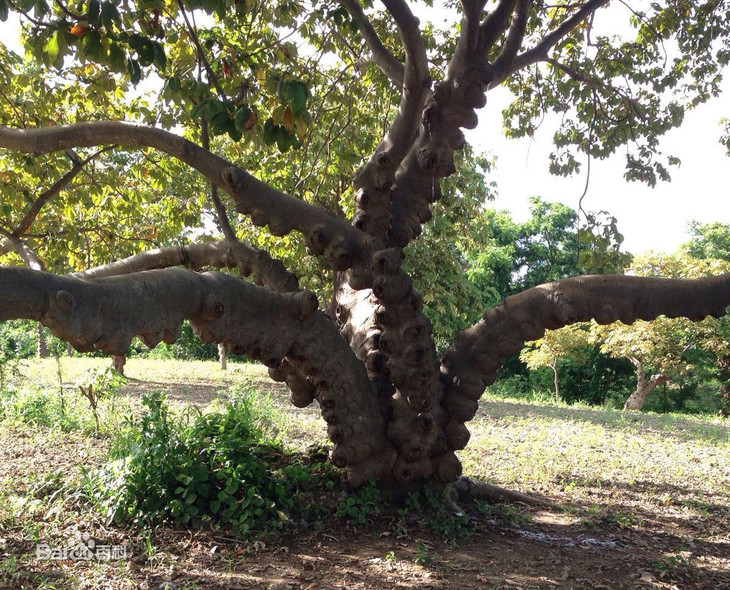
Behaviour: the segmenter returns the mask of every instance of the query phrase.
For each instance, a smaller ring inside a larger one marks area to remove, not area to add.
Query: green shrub
[[[256,425],[257,416],[249,397],[240,396],[226,405],[223,411],[204,415],[189,412],[176,421],[170,414],[162,394],[154,393],[143,397],[146,412],[116,439],[111,452],[111,461],[91,478],[91,495],[111,520],[132,522],[142,526],[153,526],[167,522],[191,524],[205,520],[228,525],[240,536],[258,536],[278,530],[293,518],[313,518],[315,508],[304,496],[315,489],[324,489],[337,476],[331,468],[323,464],[308,464],[299,456],[288,454],[278,445],[266,441]]]

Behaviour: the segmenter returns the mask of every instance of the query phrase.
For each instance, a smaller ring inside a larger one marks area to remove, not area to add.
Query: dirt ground
[[[224,530],[161,528],[151,538],[128,529],[105,525],[101,517],[77,512],[72,499],[60,511],[57,504],[33,503],[0,521],[0,588],[134,588],[155,590],[212,589],[451,588],[462,589],[595,589],[730,590],[730,511],[726,493],[715,495],[692,489],[668,488],[646,480],[627,486],[588,485],[579,500],[558,486],[541,491],[541,497],[552,503],[551,507],[530,507],[519,504],[494,508],[491,513],[470,510],[472,534],[466,539],[443,538],[414,513],[404,517],[392,511],[378,516],[366,527],[355,527],[334,515],[317,530],[307,527],[270,543],[244,544]],[[0,431],[0,482],[20,497],[47,474],[60,468],[69,473],[99,462],[104,456],[105,444],[70,433],[56,434],[15,427]],[[39,560],[36,554],[37,543],[61,544],[85,533],[99,544],[124,546],[127,557],[108,561]],[[199,402],[216,396],[216,391],[201,386],[194,389]],[[127,393],[134,394],[141,385],[131,382]]]

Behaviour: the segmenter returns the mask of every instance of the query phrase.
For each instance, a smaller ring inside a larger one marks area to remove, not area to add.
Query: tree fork
[[[372,254],[372,291],[358,292],[363,286],[354,273],[347,273],[336,289],[337,316],[342,325],[342,332],[367,368],[369,377],[378,388],[388,423],[388,438],[400,452],[393,477],[402,483],[431,478],[445,482],[452,481],[461,474],[461,466],[454,452],[465,447],[469,439],[468,429],[463,425],[462,411],[445,411],[443,385],[439,379],[439,364],[428,321],[422,313],[422,301],[409,276],[400,269],[403,247],[420,234],[422,225],[432,218],[429,204],[441,198],[439,179],[456,172],[452,152],[465,146],[465,138],[459,127],[474,128],[477,120],[475,110],[486,103],[485,93],[493,77],[478,24],[482,3],[476,3],[466,13],[461,35],[445,81],[438,84],[428,98],[420,118],[411,125],[411,139],[403,133],[394,133],[413,103],[406,91],[409,77],[427,82],[427,77],[415,75],[419,61],[406,61],[404,91],[400,110],[387,137],[355,179],[358,211],[353,222],[360,229],[380,237],[387,227],[387,240],[392,247]],[[400,152],[399,166],[394,179],[389,174],[395,167],[388,151],[389,141],[398,138],[408,149]],[[409,28],[410,47],[417,47],[414,29]],[[507,28],[505,19],[494,27]]]

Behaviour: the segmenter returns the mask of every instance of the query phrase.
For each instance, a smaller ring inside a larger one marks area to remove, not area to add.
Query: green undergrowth
[[[281,530],[291,523],[314,522],[322,516],[317,504],[310,499],[313,494],[335,488],[338,473],[325,461],[326,453],[315,448],[306,453],[289,453],[280,441],[271,437],[271,417],[253,403],[250,395],[234,395],[220,410],[204,413],[192,406],[174,416],[161,394],[153,393],[142,397],[144,412],[137,418],[130,419],[112,445],[108,461],[95,473],[87,473],[90,495],[109,520],[146,527],[170,523],[189,525],[209,523],[230,527],[239,536],[263,536]]]
[[[315,444],[304,452],[288,450],[278,436],[277,422],[282,422],[270,405],[258,403],[259,394],[234,389],[219,409],[204,414],[191,406],[178,414],[170,410],[163,395],[156,393],[145,395],[142,401],[144,411],[139,417],[130,419],[113,442],[108,459],[100,468],[85,472],[85,488],[96,509],[104,513],[108,521],[147,528],[171,524],[190,526],[210,525],[231,530],[239,538],[253,540],[272,537],[284,532],[324,527],[335,519],[343,525],[361,528],[394,525],[402,531],[414,522],[452,540],[464,538],[473,532],[472,520],[466,515],[455,516],[444,508],[442,487],[428,487],[395,499],[390,491],[382,493],[373,479],[359,488],[352,488],[345,483],[341,473],[327,462],[327,450]]]
[[[65,432],[78,432],[107,437],[112,436],[117,430],[123,419],[133,411],[130,400],[119,395],[119,390],[124,380],[119,374],[108,368],[102,369],[89,369],[80,375],[74,383],[60,381],[54,386],[38,386],[27,382],[7,384],[0,389],[0,419],[6,426],[19,425],[27,425]]]

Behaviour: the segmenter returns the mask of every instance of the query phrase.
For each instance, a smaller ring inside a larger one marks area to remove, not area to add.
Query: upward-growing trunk
[[[647,380],[643,363],[638,359],[634,357],[628,357],[636,369],[637,383],[635,391],[630,395],[625,404],[623,410],[642,410],[647,398],[658,385],[665,383],[670,380],[667,376],[659,374],[653,375]]]
[[[227,370],[227,355],[224,343],[218,343],[218,353],[220,365],[220,370]]]
[[[550,366],[553,372],[554,386],[554,394],[555,402],[560,402],[560,395],[559,382],[557,368],[557,358],[553,358],[553,361]]]
[[[37,325],[37,357],[43,359],[48,357],[48,348],[47,339],[44,330],[43,325],[39,322]]]

